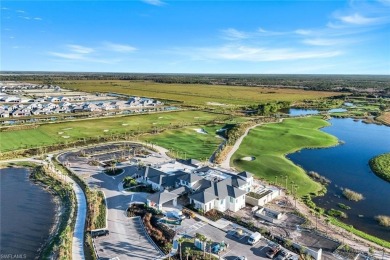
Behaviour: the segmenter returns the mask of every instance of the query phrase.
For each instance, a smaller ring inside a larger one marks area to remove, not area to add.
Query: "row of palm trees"
[[[205,236],[201,234],[197,233],[196,236],[202,243],[207,245],[209,249],[209,254],[211,260],[211,246],[213,242],[213,241],[209,239]],[[182,243],[186,241],[187,240],[183,237],[181,237],[177,239],[177,241],[179,245],[179,250],[180,260],[182,260],[183,251],[182,244]],[[186,260],[188,260],[190,255],[191,255],[191,248],[189,247],[185,247],[184,250],[184,255],[186,256]],[[206,251],[206,246],[203,246],[203,257],[205,257]],[[169,249],[171,249],[170,247]],[[170,257],[169,258],[170,260]]]

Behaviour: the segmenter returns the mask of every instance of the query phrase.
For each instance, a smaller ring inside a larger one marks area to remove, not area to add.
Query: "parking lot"
[[[182,224],[176,231],[184,235],[188,235],[192,237],[197,233],[201,233],[214,242],[219,243],[223,241],[229,245],[226,251],[222,252],[220,256],[228,260],[232,260],[244,255],[248,260],[255,259],[270,259],[266,257],[267,245],[267,240],[262,239],[252,246],[247,243],[248,236],[236,237],[234,234],[233,230],[226,232],[212,226],[205,222],[199,220],[193,219],[185,219]]]
[[[116,232],[115,236],[112,235],[112,230],[110,234],[111,235],[99,237],[94,239],[94,242],[99,259],[111,259],[120,256],[120,259],[155,259],[161,257],[162,253],[153,246],[148,239],[143,228],[141,224],[141,220],[137,218],[129,218],[123,223],[109,223],[109,226],[114,225],[120,225],[124,227],[120,232]]]

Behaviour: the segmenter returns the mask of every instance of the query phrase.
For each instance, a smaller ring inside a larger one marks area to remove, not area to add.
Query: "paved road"
[[[98,166],[91,166],[86,163],[88,159],[75,157],[70,153],[65,153],[58,158],[62,161],[67,161],[73,171],[77,174],[92,188],[97,188],[102,190],[105,194],[107,202],[107,217],[108,229],[110,233],[108,236],[95,239],[94,240],[98,256],[103,259],[108,259],[116,257],[120,259],[154,259],[162,255],[148,239],[145,233],[141,232],[143,230],[134,224],[126,215],[126,209],[131,202],[146,202],[147,193],[134,193],[123,191],[121,183],[126,176],[130,176],[137,172],[137,167],[133,166],[128,166],[124,168],[124,173],[115,177],[109,176],[101,172],[103,170]]]
[[[224,160],[220,165],[221,167],[226,169],[230,169],[230,162],[231,158],[235,152],[239,149],[239,147],[241,144],[244,138],[246,137],[250,130],[262,124],[257,124],[255,125],[250,127],[246,129],[245,133],[237,140],[232,148],[229,152]]]

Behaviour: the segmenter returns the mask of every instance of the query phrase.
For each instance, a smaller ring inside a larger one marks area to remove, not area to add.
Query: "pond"
[[[349,217],[343,221],[365,232],[379,237],[390,242],[390,229],[378,225],[374,217],[378,215],[386,215],[390,216],[390,184],[375,175],[370,169],[368,162],[374,156],[390,151],[390,128],[382,125],[367,124],[348,118],[346,119],[330,119],[332,125],[323,129],[323,131],[335,136],[345,143],[335,147],[323,149],[305,149],[299,152],[289,155],[288,158],[308,171],[315,171],[331,180],[331,184],[327,187],[328,192],[325,196],[316,198],[313,201],[322,207],[328,209],[332,208],[342,210],[338,207],[337,203],[344,203],[352,208],[349,210],[343,210]],[[341,188],[348,188],[363,194],[364,200],[357,202],[352,202],[345,199],[342,195]]]
[[[54,225],[56,208],[52,195],[39,186],[29,180],[29,171],[24,168],[5,168],[0,170],[0,188],[1,208],[0,215],[1,223],[0,244],[1,246],[0,251],[1,255],[12,254],[22,255],[18,258],[29,259],[33,259],[38,257],[38,251],[49,237],[50,233],[50,228]]]
[[[311,115],[318,114],[319,112],[318,110],[312,109],[305,109],[293,108],[289,108],[287,109],[281,109],[280,112],[289,114],[289,115],[294,117],[296,116],[300,116]]]

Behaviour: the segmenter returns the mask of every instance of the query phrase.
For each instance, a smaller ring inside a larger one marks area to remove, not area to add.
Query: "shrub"
[[[330,216],[345,218],[347,218],[347,214],[339,210],[331,209],[327,211],[327,214]]]
[[[338,206],[343,209],[348,210],[352,208],[342,203],[338,203]]]
[[[376,216],[375,218],[379,223],[381,225],[386,227],[390,227],[390,216],[380,215]]]
[[[363,196],[362,194],[356,192],[349,189],[344,189],[343,192],[343,196],[347,198],[348,200],[355,201],[359,201],[365,198]]]

